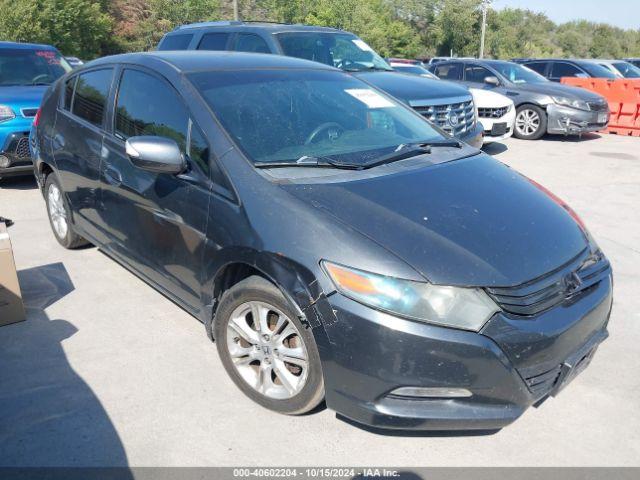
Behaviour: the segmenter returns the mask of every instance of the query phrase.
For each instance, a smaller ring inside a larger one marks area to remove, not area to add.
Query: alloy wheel
[[[308,376],[309,362],[308,352],[301,335],[294,323],[282,312],[275,307],[264,302],[250,301],[239,305],[232,314],[228,322],[226,344],[234,367],[243,380],[255,390],[269,398],[281,400],[292,398],[304,388]]]
[[[64,239],[66,237],[68,230],[67,215],[62,195],[59,189],[55,183],[52,183],[49,188],[48,193],[48,209],[51,222],[56,234],[60,239]]]
[[[518,114],[515,122],[515,126],[519,134],[523,136],[530,136],[536,133],[540,126],[541,120],[539,115],[536,111],[529,109],[522,109]]]

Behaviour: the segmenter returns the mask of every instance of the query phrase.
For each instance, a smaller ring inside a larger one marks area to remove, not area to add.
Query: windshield
[[[592,77],[597,78],[605,78],[614,79],[619,78],[617,75],[607,68],[599,64],[588,62],[578,64]]]
[[[543,83],[548,81],[546,78],[525,66],[519,64],[508,62],[495,62],[490,65],[507,79],[513,83],[519,84],[526,83]]]
[[[14,49],[0,49],[0,86],[19,85],[19,86],[40,85],[47,85],[53,83],[60,77],[72,69],[67,62],[57,51],[48,49],[29,49],[18,48]]]
[[[350,34],[322,33],[314,32],[289,32],[276,35],[285,55],[314,61],[322,63],[349,71],[380,70],[392,70],[385,60],[363,41],[354,35]]]
[[[380,156],[394,151],[401,145],[417,142],[441,141],[446,138],[420,116],[391,98],[349,75],[334,71],[290,70],[253,70],[192,73],[189,77],[238,146],[242,148],[250,160],[257,164],[261,162],[279,162],[294,163],[304,157],[329,157],[338,162],[362,165]]]
[[[628,78],[640,78],[640,68],[628,62],[617,62],[612,65],[621,73],[623,77]]]

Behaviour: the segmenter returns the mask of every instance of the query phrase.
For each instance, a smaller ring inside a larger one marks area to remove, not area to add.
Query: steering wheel
[[[342,59],[338,61],[336,65],[336,68],[345,69],[351,66],[356,64],[357,63],[349,59]]]
[[[44,73],[38,75],[32,79],[32,83],[35,84],[40,83],[49,79],[50,77],[50,75],[46,73]]]
[[[335,122],[327,122],[323,123],[316,128],[309,134],[304,143],[306,145],[313,143],[319,137],[321,133],[327,132],[327,137],[332,140],[342,135],[345,130],[343,126]],[[335,134],[331,135],[331,129],[335,130]]]

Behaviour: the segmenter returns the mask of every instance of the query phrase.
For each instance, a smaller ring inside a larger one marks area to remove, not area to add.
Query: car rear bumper
[[[609,120],[609,111],[586,111],[553,104],[547,107],[548,124],[547,125],[547,133],[554,134],[577,134],[602,130],[606,128]]]
[[[565,303],[534,317],[516,317],[501,313],[496,314],[479,333],[446,328],[398,318],[366,307],[336,293],[328,297],[328,307],[336,317],[325,323],[328,343],[321,351],[325,381],[327,405],[341,414],[359,423],[381,428],[427,430],[490,430],[504,427],[519,417],[528,407],[557,392],[588,364],[596,348],[607,336],[607,325],[612,303],[611,276],[595,285],[577,301]],[[471,392],[471,396],[464,398],[412,398],[389,395],[393,390],[404,386],[442,388],[463,388]]]

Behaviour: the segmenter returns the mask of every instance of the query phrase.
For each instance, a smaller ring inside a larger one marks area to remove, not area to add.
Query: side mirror
[[[173,140],[165,137],[149,136],[136,136],[128,139],[125,145],[126,153],[133,164],[138,168],[157,173],[178,174],[184,171],[185,167],[185,159],[177,143]]]
[[[501,84],[500,83],[499,79],[495,76],[488,76],[484,78],[484,83],[495,86],[499,86]]]

